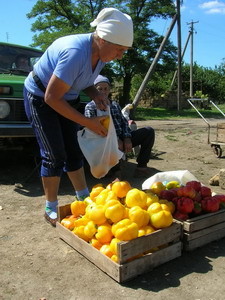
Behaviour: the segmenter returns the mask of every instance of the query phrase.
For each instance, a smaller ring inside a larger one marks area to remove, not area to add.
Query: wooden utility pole
[[[178,81],[177,104],[178,111],[182,108],[180,107],[181,99],[182,88],[181,83],[181,36],[180,15],[180,0],[177,0],[177,13],[173,18],[172,22],[169,29],[168,30],[166,35],[163,40],[157,53],[145,77],[136,95],[132,104],[133,105],[133,109],[135,110],[139,102],[141,97],[150,77],[154,71],[155,68],[158,61],[167,41],[168,40],[173,29],[175,24],[177,23],[177,29],[178,49],[178,69],[177,73]]]
[[[186,24],[190,25],[191,42],[190,53],[190,98],[193,98],[193,39],[194,27],[194,23],[198,23],[198,21],[194,22],[193,21],[189,23]]]
[[[182,88],[182,84],[181,67],[182,60],[181,55],[181,25],[180,8],[180,0],[178,0],[176,1],[177,11],[177,41],[178,47],[177,54],[178,62],[177,77],[178,81],[177,98],[177,109],[179,112],[182,108],[181,106]]]
[[[186,51],[186,49],[188,45],[190,38],[191,34],[190,31],[184,47],[183,52],[182,50],[181,60],[183,60],[184,55]],[[177,69],[174,73],[174,76],[171,83],[171,90],[173,86],[176,78],[177,76]]]
[[[177,15],[176,14],[173,18],[172,22],[162,42],[150,67],[139,89],[132,104],[134,111],[137,106],[143,93],[146,86],[150,77],[154,71],[154,70],[159,59],[167,41],[173,29],[177,19]]]

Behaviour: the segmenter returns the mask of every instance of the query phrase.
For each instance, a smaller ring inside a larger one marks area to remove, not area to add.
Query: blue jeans
[[[30,93],[24,87],[24,102],[26,114],[33,128],[40,149],[40,153],[42,161],[41,168],[41,176],[48,177],[57,176],[61,176],[63,172],[71,172],[80,169],[83,165],[83,155],[80,149],[77,138],[77,132],[80,128],[80,125],[66,118],[59,114],[43,101],[44,99]]]

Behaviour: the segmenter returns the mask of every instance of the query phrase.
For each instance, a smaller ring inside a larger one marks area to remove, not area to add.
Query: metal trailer
[[[208,126],[208,144],[211,144],[211,147],[216,156],[219,158],[222,156],[222,150],[221,146],[224,146],[225,144],[225,122],[223,123],[217,123],[217,137],[216,141],[210,141],[210,131],[211,127],[209,122],[206,119],[199,111],[195,104],[193,102],[199,103],[202,104],[202,108],[209,103],[211,103],[225,118],[225,114],[221,110],[212,100],[195,98],[190,98],[186,100],[189,102],[189,103],[195,110]]]

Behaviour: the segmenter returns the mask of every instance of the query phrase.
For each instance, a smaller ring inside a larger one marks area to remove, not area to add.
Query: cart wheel
[[[213,151],[218,158],[220,158],[222,155],[222,150],[220,146],[221,145],[211,145],[211,146],[213,149]]]

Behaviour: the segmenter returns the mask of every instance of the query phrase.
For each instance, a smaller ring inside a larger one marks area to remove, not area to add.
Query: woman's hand
[[[127,153],[131,152],[132,150],[132,143],[130,138],[125,138],[123,142],[124,146],[124,152]]]
[[[107,118],[109,116],[99,116],[101,117],[85,118],[88,120],[86,124],[87,129],[88,128],[97,134],[103,136],[103,137],[107,136],[108,131],[107,130],[102,124],[101,122]]]
[[[118,139],[118,147],[120,151],[124,152],[124,145],[122,140],[120,139]]]

